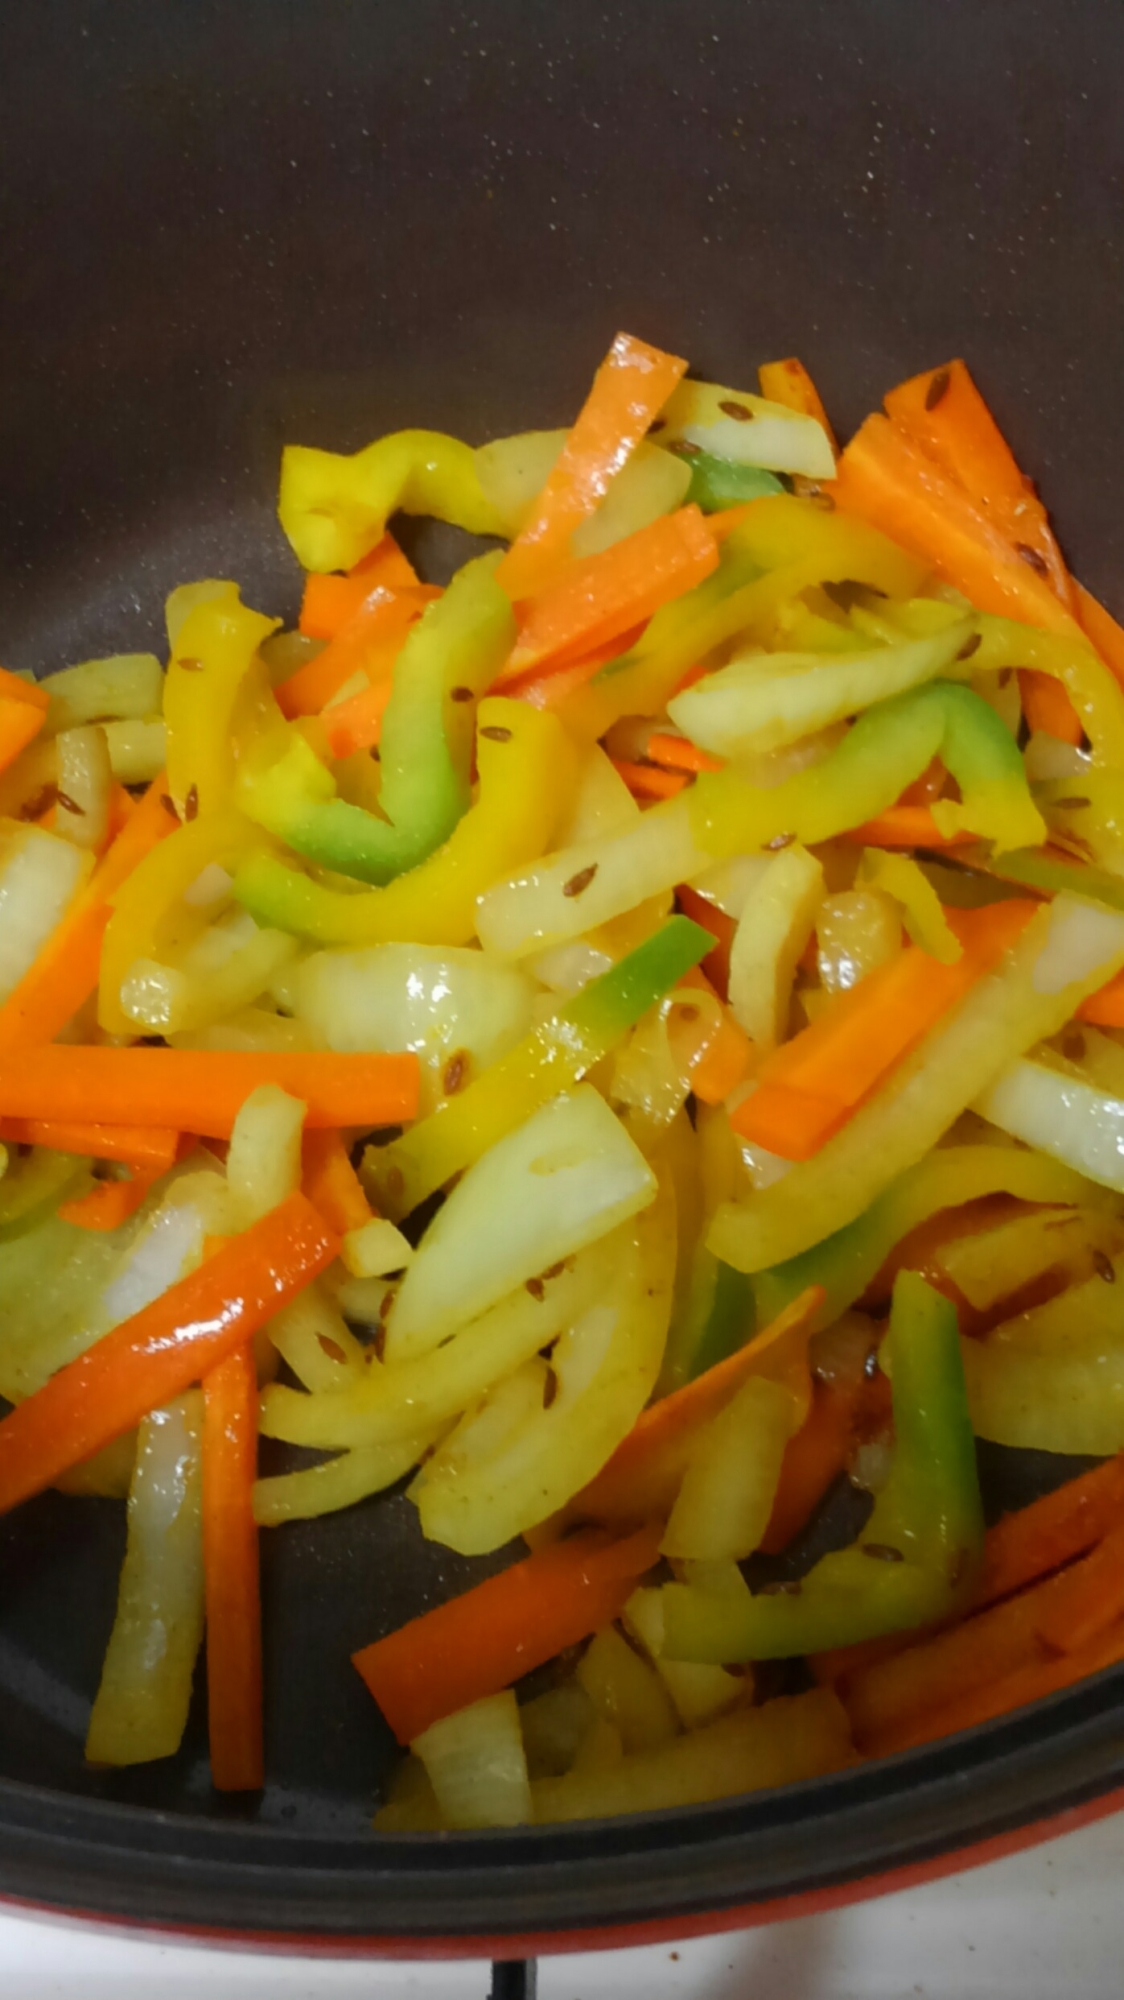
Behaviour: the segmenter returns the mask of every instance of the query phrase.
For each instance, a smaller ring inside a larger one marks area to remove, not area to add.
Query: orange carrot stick
[[[170,1128],[96,1124],[83,1122],[52,1122],[33,1119],[2,1118],[0,1122],[0,1143],[44,1146],[62,1152],[106,1160],[111,1160],[160,1173],[167,1171],[174,1163],[178,1152],[180,1135]]]
[[[643,1575],[658,1559],[660,1529],[647,1527],[623,1540],[609,1541],[596,1534],[584,1534],[548,1544],[506,1570],[428,1612],[353,1655],[353,1661],[399,1742],[405,1746],[438,1719],[511,1685],[515,1680],[613,1621]]]
[[[387,642],[403,634],[421,612],[441,592],[424,586],[394,592],[378,581],[369,590],[357,611],[318,655],[280,684],[276,691],[277,703],[286,717],[317,714],[357,671],[365,670],[373,654]]]
[[[847,1120],[851,1107],[841,1104],[837,1097],[813,1093],[779,1082],[760,1081],[756,1090],[729,1114],[731,1126],[736,1133],[780,1158],[800,1162],[812,1158]]]
[[[1074,610],[1073,584],[1032,482],[1023,474],[963,360],[957,360],[909,379],[885,396],[885,408],[893,423],[906,432],[961,487],[1018,553],[1049,585],[1066,610]]]
[[[302,1140],[302,1185],[305,1195],[328,1225],[341,1236],[371,1220],[372,1210],[338,1130],[331,1128],[305,1130]]]
[[[689,505],[659,519],[594,556],[567,565],[550,585],[525,605],[514,649],[498,680],[500,684],[552,664],[567,665],[604,646],[649,617],[665,603],[703,581],[717,566],[719,549],[699,508]]]
[[[847,1677],[843,1694],[859,1746],[877,1755],[899,1747],[922,1717],[936,1714],[955,1700],[1001,1678],[1043,1661],[1051,1653],[1073,1650],[1124,1615],[1124,1528],[1118,1528],[1089,1554],[1062,1571],[936,1635]]]
[[[416,588],[421,580],[393,536],[388,531],[373,550],[347,575],[311,573],[306,576],[298,628],[306,636],[330,641],[352,619],[377,584],[393,592]]]
[[[1014,899],[976,911],[948,911],[948,920],[964,947],[960,960],[943,966],[916,947],[909,947],[855,987],[833,999],[813,1023],[771,1054],[761,1066],[759,1088],[735,1113],[732,1121],[740,1134],[775,1151],[784,1135],[783,1113],[787,1100],[769,1101],[772,1086],[823,1105],[825,1122],[833,1129],[840,1112],[852,1109],[888,1071],[970,988],[1015,940],[1038,906],[1025,899]],[[808,1157],[808,1153],[789,1154],[780,1148],[783,1157]],[[801,1143],[806,1143],[805,1126],[800,1126]]]
[[[682,913],[711,933],[715,940],[715,946],[701,962],[701,968],[722,999],[727,998],[730,966],[730,952],[737,927],[736,921],[720,908],[686,884],[680,884],[676,891],[676,901]]]
[[[802,1426],[790,1439],[786,1447],[769,1523],[760,1547],[766,1553],[781,1553],[808,1521],[835,1478],[845,1470],[851,1446],[860,1385],[819,1382],[814,1383],[811,1407]]]
[[[333,758],[343,758],[357,751],[373,748],[380,741],[383,718],[393,690],[392,665],[390,671],[373,680],[369,686],[323,712],[321,717],[325,730],[328,749]]]
[[[1124,1453],[1070,1480],[1026,1506],[1001,1517],[986,1535],[984,1565],[974,1601],[979,1609],[1008,1595],[1082,1554],[1102,1539],[1124,1519]]]
[[[25,681],[21,676],[0,667],[0,699],[18,701],[37,709],[45,715],[49,705],[49,690],[41,683]]]
[[[158,1175],[143,1170],[126,1179],[99,1183],[84,1196],[60,1204],[57,1212],[60,1219],[74,1226],[100,1232],[110,1232],[121,1226],[141,1207]]]
[[[1119,682],[1124,686],[1124,629],[1112,616],[1083,586],[1075,583],[1077,613],[1084,632]]]
[[[581,522],[593,513],[611,483],[686,371],[686,362],[623,333],[618,334],[595,377],[591,390],[539,497],[534,512],[502,560],[496,575],[502,586],[516,602],[529,596],[568,558],[570,538]]]
[[[753,1043],[720,999],[712,983],[700,967],[695,967],[679,980],[679,988],[692,988],[708,993],[718,1010],[718,1026],[715,1034],[691,1072],[691,1091],[701,1102],[712,1105],[724,1102],[734,1088],[743,1081],[753,1060]]]
[[[807,1384],[807,1343],[812,1321],[825,1296],[822,1287],[811,1286],[784,1309],[770,1325],[738,1351],[644,1411],[631,1431],[598,1476],[568,1504],[565,1516],[620,1527],[668,1515],[699,1432],[723,1410],[743,1383],[755,1374]]]
[[[1109,1027],[1124,1027],[1124,973],[1119,973],[1100,990],[1087,998],[1077,1009],[1078,1018],[1093,1025]]]
[[[1031,731],[1046,733],[1074,746],[1080,745],[1084,736],[1083,726],[1064,685],[1053,677],[1039,670],[1024,668],[1019,670],[1018,681],[1024,717]]]
[[[258,1389],[252,1347],[248,1342],[232,1350],[204,1376],[204,1413],[202,1443],[202,1499],[209,1741],[212,1784],[220,1791],[258,1790],[264,1782],[261,1615],[258,1534],[251,1501],[256,1474]]]
[[[879,414],[869,417],[842,454],[833,491],[837,506],[860,516],[932,566],[937,575],[963,592],[981,609],[1072,638],[1081,637],[1081,628],[1037,568],[1018,556],[1013,546],[956,481],[948,476],[913,438]]]
[[[19,697],[0,696],[0,770],[6,769],[20,754],[42,729],[45,713],[40,707]]]
[[[935,849],[970,844],[976,837],[965,829],[959,829],[947,836],[940,833],[928,807],[924,805],[897,804],[874,819],[854,828],[844,831],[840,837],[852,844],[910,848],[919,847]]]
[[[183,1392],[253,1334],[334,1258],[339,1242],[301,1194],[295,1194],[239,1236],[228,1239],[209,1260],[52,1376],[45,1385],[0,1421],[0,1513],[6,1513],[131,1428],[148,1412]]]
[[[670,769],[696,773],[721,770],[725,761],[702,750],[688,739],[669,732],[655,731],[648,738],[646,754],[649,760]]]
[[[814,419],[821,424],[837,456],[838,445],[821,398],[804,364],[794,356],[779,361],[762,364],[758,371],[760,389],[763,397]]]
[[[612,759],[614,767],[634,797],[639,800],[664,799],[675,796],[692,781],[686,772],[668,770],[661,767],[628,760]]]
[[[521,699],[536,707],[555,709],[563,707],[568,697],[595,677],[604,666],[627,653],[645,628],[642,622],[574,662],[563,665],[549,665],[541,671],[533,670],[505,682],[504,691],[509,697]]]
[[[901,1750],[941,1738],[991,1720],[1053,1694],[1124,1658],[1124,1621],[1117,1621],[1075,1651],[1032,1663],[957,1696],[943,1707],[926,1713],[893,1734],[892,1747]]]
[[[167,794],[163,773],[149,788],[139,806],[98,865],[93,876],[52,933],[27,973],[0,1008],[0,1058],[53,1040],[98,985],[102,939],[111,913],[112,897],[143,856],[179,823]],[[40,1115],[38,1106],[29,1115]]]
[[[149,1047],[123,1048],[53,1045],[0,1059],[0,1114],[109,1123],[115,1116],[132,1124],[190,1129],[209,1137],[226,1138],[245,1098],[261,1084],[274,1083],[307,1103],[307,1124],[374,1127],[406,1121],[417,1115],[418,1061],[414,1054],[349,1054],[286,1052],[197,1051]]]

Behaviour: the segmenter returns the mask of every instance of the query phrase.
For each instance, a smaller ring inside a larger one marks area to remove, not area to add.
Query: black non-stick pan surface
[[[689,356],[697,371],[749,386],[758,360],[800,352],[845,431],[900,377],[963,352],[1050,503],[1066,550],[1086,582],[1124,612],[1124,367],[1122,262],[1124,7],[1108,0],[417,0],[5,0],[0,10],[0,659],[42,671],[102,652],[158,646],[163,594],[196,575],[235,576],[255,606],[293,614],[299,577],[273,517],[279,452],[286,438],[348,450],[400,425],[432,424],[474,439],[567,421],[619,326]],[[609,1825],[413,1840],[376,1837],[368,1823],[392,1745],[347,1656],[485,1569],[425,1544],[400,1494],[264,1536],[269,1786],[259,1804],[222,1801],[209,1788],[201,1711],[178,1758],[124,1775],[88,1772],[81,1745],[113,1612],[124,1525],[121,1505],[48,1495],[0,1523],[0,1894],[139,1921],[405,1945],[669,1921],[813,1891],[933,1856],[1081,1803],[1124,1781],[1124,1683],[1119,1672],[957,1741],[769,1796]],[[992,1507],[1053,1484],[1072,1464],[986,1454]]]

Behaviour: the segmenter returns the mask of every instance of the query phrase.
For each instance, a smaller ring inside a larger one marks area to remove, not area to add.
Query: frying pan
[[[158,645],[163,594],[183,578],[234,575],[253,604],[292,615],[299,579],[273,516],[279,449],[286,438],[349,450],[387,429],[423,422],[474,438],[566,422],[618,326],[688,355],[698,371],[749,384],[757,360],[800,351],[846,430],[901,376],[963,352],[1054,510],[1062,541],[1086,582],[1123,612],[1122,230],[1124,9],[1111,0],[659,0],[409,0],[6,0],[0,14],[0,656],[38,672],[97,653]],[[772,1794],[607,1824],[468,1836],[378,1838],[368,1822],[392,1745],[347,1656],[486,1569],[424,1544],[401,1494],[264,1536],[269,1785],[259,1803],[211,1793],[200,1712],[177,1759],[120,1775],[87,1771],[80,1748],[113,1612],[123,1509],[51,1493],[0,1524],[0,1894],[119,1920],[387,1951],[497,1952],[746,1921],[944,1865],[965,1843],[1011,1844],[1048,1819],[1101,1810],[1124,1779],[1124,1683],[1118,1671],[955,1741]],[[1074,1464],[987,1452],[982,1470],[993,1510],[1072,1472]],[[461,554],[447,537],[422,552],[446,567]]]

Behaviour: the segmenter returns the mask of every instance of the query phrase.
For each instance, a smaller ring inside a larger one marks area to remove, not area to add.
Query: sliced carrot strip
[[[960,589],[981,609],[1073,638],[1080,636],[1080,627],[1035,566],[1020,558],[1002,532],[910,435],[877,413],[868,418],[842,454],[833,491],[837,506],[866,520],[933,567],[938,576]]]
[[[109,1232],[119,1227],[141,1207],[158,1175],[145,1171],[134,1174],[131,1178],[101,1183],[84,1196],[61,1204],[57,1212],[60,1219],[74,1226],[100,1232]]]
[[[1074,584],[1079,621],[1087,636],[1118,681],[1124,686],[1124,629],[1100,603],[1080,584]]]
[[[941,834],[927,805],[898,804],[869,822],[843,832],[841,837],[852,844],[910,848],[917,847],[936,849],[971,844],[977,837],[964,829],[959,829],[947,836]]]
[[[1109,1027],[1124,1027],[1124,973],[1119,973],[1097,993],[1088,997],[1077,1009],[1078,1018],[1093,1025]]]
[[[634,797],[638,799],[663,799],[675,796],[691,782],[688,773],[668,770],[661,767],[628,760],[612,759],[614,767]]]
[[[885,396],[885,408],[892,421],[910,435],[967,494],[1037,573],[1047,578],[1052,590],[1067,610],[1074,610],[1073,584],[1032,482],[1021,471],[988,406],[962,359],[909,379]]]
[[[516,676],[504,683],[504,693],[511,697],[521,699],[541,709],[563,707],[567,698],[594,678],[602,668],[627,653],[645,628],[642,622],[571,664],[551,666]]]
[[[505,555],[496,576],[503,587],[516,602],[531,595],[567,559],[572,532],[595,510],[613,480],[686,371],[686,362],[623,333],[617,336],[596,374],[591,390],[541,493],[530,518]]]
[[[52,1122],[33,1119],[1,1118],[0,1123],[0,1141],[5,1143],[44,1146],[58,1151],[105,1160],[111,1160],[160,1173],[167,1171],[176,1161],[181,1136],[170,1128],[94,1124],[76,1121]]]
[[[418,1066],[415,1054],[279,1053],[53,1045],[0,1060],[0,1114],[109,1123],[115,1116],[132,1124],[191,1129],[205,1136],[227,1138],[244,1099],[259,1085],[273,1082],[307,1104],[307,1124],[373,1128],[403,1122],[417,1115]]]
[[[781,1553],[808,1522],[835,1479],[845,1471],[852,1447],[862,1384],[840,1384],[816,1381],[807,1418],[786,1446],[769,1524],[760,1546],[764,1553]]]
[[[692,988],[708,993],[719,1009],[719,1028],[691,1073],[691,1091],[701,1102],[711,1105],[722,1103],[745,1077],[753,1061],[753,1043],[723,1003],[714,986],[700,967],[695,967],[679,981],[679,988]]]
[[[329,1226],[341,1236],[371,1220],[372,1210],[338,1130],[330,1128],[305,1130],[302,1141],[302,1184],[304,1193]]]
[[[256,1475],[258,1386],[251,1344],[244,1344],[228,1354],[204,1376],[204,1413],[202,1447],[202,1495],[209,1741],[212,1782],[219,1791],[257,1790],[264,1782],[261,1613],[258,1535],[251,1498]]]
[[[571,665],[648,619],[665,603],[703,581],[718,565],[718,547],[703,515],[695,505],[689,505],[655,521],[595,556],[569,563],[549,586],[526,603],[515,645],[498,683],[555,665]]]
[[[388,531],[373,550],[347,575],[309,573],[306,577],[298,628],[306,636],[327,640],[334,638],[359,610],[376,584],[394,592],[416,588],[421,580],[393,536]]]
[[[1030,730],[1044,732],[1072,745],[1079,745],[1083,739],[1083,726],[1064,685],[1051,676],[1037,670],[1024,668],[1019,670],[1019,686],[1024,717]]]
[[[149,788],[139,806],[110,847],[88,883],[44,945],[31,968],[0,1008],[0,1057],[53,1040],[98,986],[102,940],[111,912],[113,894],[147,852],[179,824],[162,775]],[[33,1107],[30,1115],[38,1115],[40,1107]]]
[[[658,1560],[660,1529],[647,1527],[624,1540],[607,1541],[599,1535],[584,1534],[548,1544],[506,1570],[441,1605],[353,1655],[353,1662],[399,1741],[406,1745],[439,1719],[512,1684],[515,1680],[613,1621],[633,1591],[637,1579]]]
[[[361,750],[371,749],[379,743],[383,719],[393,691],[392,674],[386,674],[344,701],[327,709],[322,715],[329,752],[333,758],[342,758]]]
[[[934,1712],[929,1712],[895,1734],[893,1748],[904,1749],[950,1735],[1000,1717],[1076,1683],[1124,1658],[1124,1621],[1117,1621],[1077,1650],[1045,1661],[1032,1663],[969,1691]]]
[[[286,717],[318,714],[344,684],[360,671],[364,671],[379,648],[403,633],[440,591],[424,586],[394,592],[378,581],[369,590],[358,610],[316,657],[306,663],[276,689],[276,699]]]
[[[653,731],[648,740],[646,753],[649,760],[670,769],[696,773],[724,769],[724,761],[699,748],[690,740],[669,732]]]
[[[45,711],[37,705],[18,697],[0,696],[0,771],[8,767],[41,731],[45,717]]]
[[[730,1123],[735,1132],[777,1157],[794,1161],[811,1159],[847,1120],[851,1110],[835,1097],[816,1095],[786,1084],[760,1081],[756,1090],[730,1113]]]
[[[762,364],[758,371],[761,394],[767,399],[815,419],[823,428],[837,456],[838,445],[821,398],[804,364],[797,357],[789,357],[779,361]]]
[[[676,891],[676,900],[682,913],[711,933],[715,940],[715,946],[701,962],[701,968],[722,1000],[727,999],[730,964],[730,952],[737,926],[734,919],[687,884],[680,884]]]
[[[49,689],[40,683],[27,681],[18,675],[0,667],[0,699],[18,701],[37,709],[45,715],[49,705]]]
[[[10,1510],[134,1426],[145,1414],[182,1392],[248,1339],[336,1256],[340,1243],[302,1195],[296,1193],[256,1224],[223,1244],[206,1263],[106,1335],[0,1421],[0,1514]]]
[[[812,1322],[826,1294],[815,1285],[806,1290],[740,1350],[645,1410],[603,1470],[566,1508],[567,1516],[618,1527],[668,1515],[694,1444],[701,1430],[723,1409],[746,1380],[758,1373],[808,1388],[807,1345]]]

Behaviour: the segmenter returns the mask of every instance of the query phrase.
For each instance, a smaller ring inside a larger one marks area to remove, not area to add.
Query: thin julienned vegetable
[[[205,1608],[211,1776],[219,1790],[257,1790],[265,1770],[258,1533],[348,1507],[377,1542],[379,1494],[402,1480],[420,1533],[469,1559],[525,1537],[533,1552],[355,1655],[406,1757],[376,1827],[421,1833],[671,1806],[818,1774],[1000,1715],[1124,1656],[1124,629],[1071,576],[1045,512],[962,360],[913,373],[840,451],[810,374],[796,358],[762,364],[759,394],[687,377],[683,359],[618,335],[572,427],[470,443],[407,429],[347,456],[294,445],[283,454],[279,516],[306,574],[298,631],[284,633],[227,578],[184,583],[167,599],[168,667],[146,652],[83,661],[43,684],[0,668],[0,1393],[0,1511],[51,1486],[128,1500],[128,1547],[87,1752],[110,1767],[173,1754],[181,1740]],[[974,1441],[1107,1461],[983,1532]],[[844,1476],[874,1496],[867,1525],[788,1590],[751,1590],[747,1558],[790,1554]],[[386,523],[405,511],[507,542],[438,585],[417,575]],[[805,1655],[822,1689],[768,1699],[752,1661]],[[329,1456],[258,1467],[257,1436]],[[524,1702],[523,1675],[552,1663],[553,1684]]]

